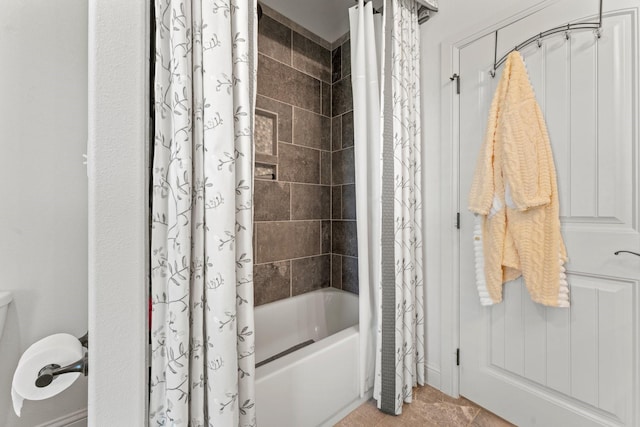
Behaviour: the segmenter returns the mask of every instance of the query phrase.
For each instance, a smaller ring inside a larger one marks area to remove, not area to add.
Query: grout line
[[[341,78],[344,78],[343,73],[343,69],[342,56],[343,52],[342,51],[343,49],[341,44],[340,59],[340,74]],[[337,83],[342,79],[340,79],[335,83]]]
[[[341,46],[348,40],[350,40],[350,31],[348,31],[342,35],[336,39],[336,40],[331,43],[331,49],[332,51]]]
[[[273,9],[267,5],[262,4],[264,14],[273,20],[281,24],[291,30],[321,46],[326,49],[331,49],[332,43],[301,25],[283,15],[274,9]],[[298,29],[292,28],[297,27]]]
[[[291,221],[293,216],[293,184],[291,183],[289,183],[289,217],[288,221]]]
[[[272,264],[274,263],[289,262],[297,260],[309,259],[312,258],[326,256],[330,256],[333,254],[329,253],[320,253],[320,254],[304,256],[299,257],[289,258],[278,260],[269,261],[258,263],[254,263],[256,266]]]
[[[279,220],[272,220],[274,221],[265,220],[253,221],[257,224],[261,224],[284,223],[296,223],[307,222],[326,221],[331,219],[327,219],[325,218],[323,219],[313,219]],[[339,221],[352,222],[356,222],[356,220],[354,219],[335,219]]]
[[[343,186],[339,185],[340,189],[340,193],[339,202],[340,206],[339,209],[339,214],[340,220],[342,220],[343,214],[343,200],[342,187]]]
[[[336,153],[342,151],[348,150],[350,149],[354,149],[354,147],[352,144],[351,146],[345,147],[342,148],[334,151],[331,153]]]
[[[319,222],[319,252],[322,253],[323,253],[322,247],[323,245],[323,239],[322,226],[322,222],[324,220],[322,220],[320,221]]]
[[[295,122],[296,115],[295,112],[296,108],[292,106],[291,117],[291,140],[292,140],[291,144],[294,145],[295,145],[295,127],[296,129]]]
[[[312,147],[291,143],[290,143],[283,141],[278,141],[279,144],[285,144],[297,147],[305,148],[313,150],[320,152],[323,152],[332,153],[332,151],[324,150]],[[347,148],[351,148],[353,147],[349,147]]]
[[[323,183],[323,153],[322,151],[320,152],[319,167],[320,171],[319,172],[319,179],[321,186]]]
[[[468,425],[466,426],[468,427],[472,427],[473,425],[474,420],[476,419],[482,410],[481,407],[480,409],[479,407],[477,412],[471,420],[470,420]]]
[[[332,117],[326,116],[322,114],[306,108],[295,105],[270,97],[266,95],[257,93],[257,97],[262,97],[268,100],[276,102],[293,108],[297,108],[301,110],[321,116],[330,119],[334,118]],[[342,114],[345,114],[354,110],[350,110]],[[275,113],[275,112],[269,110],[265,110],[270,112]],[[293,119],[292,121],[292,128],[293,126]]]
[[[271,56],[261,52],[258,52],[258,54],[273,61],[292,69],[305,75],[316,80],[321,83],[323,82],[331,85],[332,83],[328,82],[317,76],[312,75],[305,71],[297,68],[293,64],[293,59],[292,64],[288,64]],[[339,81],[347,77],[346,76],[338,80]],[[293,48],[292,50],[292,56],[293,54]]]

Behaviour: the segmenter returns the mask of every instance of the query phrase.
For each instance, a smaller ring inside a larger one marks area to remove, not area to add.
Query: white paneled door
[[[485,128],[488,110],[501,70],[493,80],[489,74],[494,56],[494,33],[479,38],[459,50],[459,73],[462,79],[459,98],[459,202],[461,211],[460,248],[460,393],[519,426],[640,426],[639,336],[640,296],[640,258],[630,254],[613,255],[618,250],[640,251],[638,105],[638,1],[606,0],[601,39],[589,30],[553,36],[522,51],[536,95],[547,122],[558,175],[562,229],[569,257],[567,268],[572,308],[548,308],[532,302],[521,279],[506,284],[504,302],[490,307],[481,307],[475,284],[472,214],[466,209],[470,185]],[[569,0],[556,3],[499,30],[498,54],[531,36],[559,24],[597,16],[598,1]]]

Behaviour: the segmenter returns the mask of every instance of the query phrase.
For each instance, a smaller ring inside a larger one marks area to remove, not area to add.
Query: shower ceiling
[[[348,9],[357,3],[353,0],[261,0],[260,2],[268,6],[317,35],[330,42],[333,42],[349,31]]]

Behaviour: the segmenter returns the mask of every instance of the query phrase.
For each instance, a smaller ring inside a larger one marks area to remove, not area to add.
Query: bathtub
[[[262,427],[312,427],[328,425],[335,421],[338,415],[359,404],[359,369],[358,296],[344,291],[329,288],[311,292],[291,298],[259,306],[255,310],[256,368],[256,406],[258,425]]]

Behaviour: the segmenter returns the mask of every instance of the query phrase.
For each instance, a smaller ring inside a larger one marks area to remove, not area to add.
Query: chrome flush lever
[[[640,253],[638,253],[626,250],[622,250],[614,252],[614,255],[619,255],[621,253],[627,253],[635,255],[640,257]]]

